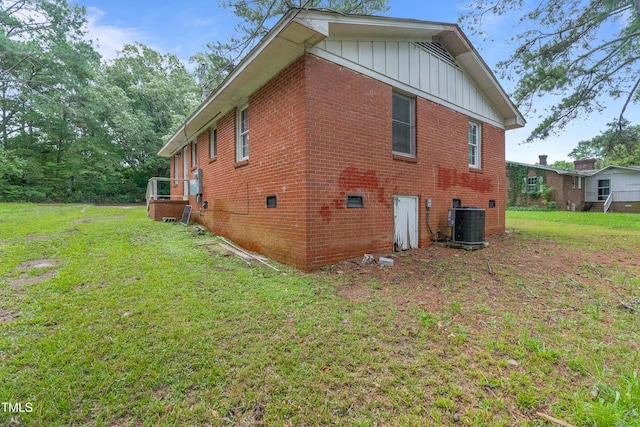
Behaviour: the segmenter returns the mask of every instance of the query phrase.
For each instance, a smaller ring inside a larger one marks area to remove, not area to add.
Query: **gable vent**
[[[415,42],[415,44],[427,51],[438,58],[459,69],[459,67],[454,58],[445,48],[441,43],[437,42]]]

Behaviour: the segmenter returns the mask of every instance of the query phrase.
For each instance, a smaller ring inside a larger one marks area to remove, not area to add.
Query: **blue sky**
[[[142,0],[79,0],[78,4],[87,8],[89,19],[89,37],[98,41],[98,51],[107,59],[114,58],[125,43],[140,42],[162,53],[171,53],[187,63],[190,56],[204,49],[207,42],[226,39],[232,33],[236,22],[235,17],[220,8],[217,0],[184,0],[173,2]],[[526,128],[507,132],[506,158],[511,161],[534,163],[538,161],[538,155],[547,154],[549,163],[559,160],[570,160],[568,154],[579,141],[589,139],[603,131],[608,123],[618,115],[623,101],[618,101],[602,113],[594,114],[583,120],[578,120],[561,134],[545,141],[526,144],[521,144],[538,120],[534,117],[526,117],[528,123]],[[407,18],[441,22],[456,22],[462,11],[462,2],[454,0],[439,2],[417,2],[410,0],[389,0],[390,10],[384,15],[399,18]],[[508,57],[512,48],[507,42],[516,31],[508,18],[498,18],[484,28],[493,41],[489,42],[473,36],[469,30],[463,29],[487,64],[494,70],[497,62]],[[626,115],[631,121],[640,114],[640,108],[629,109]],[[510,91],[513,83],[499,78],[506,91]]]

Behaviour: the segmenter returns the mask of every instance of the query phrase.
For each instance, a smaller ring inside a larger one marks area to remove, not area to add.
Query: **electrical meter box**
[[[189,181],[189,195],[200,195],[203,193],[202,174],[202,169],[196,169],[194,172],[194,178]]]

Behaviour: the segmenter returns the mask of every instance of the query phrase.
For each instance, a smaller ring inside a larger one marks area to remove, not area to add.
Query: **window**
[[[209,157],[214,159],[217,155],[217,129],[218,128],[214,127],[210,129],[210,139],[209,143],[210,143]]]
[[[277,206],[277,196],[275,195],[271,195],[273,196],[267,196],[266,199],[266,208],[276,208]]]
[[[610,180],[608,179],[598,179],[597,184],[597,196],[598,201],[606,201],[610,193]]]
[[[455,199],[452,199],[452,208],[460,208],[461,206],[461,199],[457,198],[453,198]]]
[[[576,188],[581,189],[582,187],[582,182],[581,177],[577,176],[573,176],[572,188]]]
[[[480,168],[480,139],[481,131],[479,123],[469,122],[468,125],[468,145],[469,167]]]
[[[236,161],[240,161],[248,159],[249,155],[249,114],[248,105],[238,111],[237,126],[237,138],[236,157]]]
[[[198,163],[197,150],[197,140],[191,143],[191,167],[195,167]]]
[[[528,177],[527,180],[527,191],[530,193],[535,193],[537,190],[538,185],[538,181],[537,177]]]
[[[415,99],[393,91],[392,102],[392,137],[393,153],[415,157],[416,148],[415,147]]]

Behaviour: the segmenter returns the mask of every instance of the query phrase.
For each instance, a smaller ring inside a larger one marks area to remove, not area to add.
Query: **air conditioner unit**
[[[483,244],[485,235],[485,209],[463,207],[459,208],[449,209],[448,214],[448,224],[452,229],[451,238],[453,243],[472,244]]]

